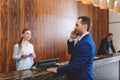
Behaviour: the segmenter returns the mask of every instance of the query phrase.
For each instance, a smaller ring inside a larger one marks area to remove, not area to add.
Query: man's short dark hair
[[[85,16],[82,16],[78,17],[78,19],[82,19],[81,24],[87,24],[87,31],[89,31],[91,26],[91,21],[89,17]]]
[[[108,36],[112,36],[110,35],[114,36],[113,35],[112,33],[108,33],[107,37]]]

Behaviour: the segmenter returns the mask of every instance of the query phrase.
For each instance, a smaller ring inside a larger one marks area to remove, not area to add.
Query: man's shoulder
[[[108,37],[107,39],[106,37],[101,40],[104,41],[104,42],[109,40],[108,39]]]

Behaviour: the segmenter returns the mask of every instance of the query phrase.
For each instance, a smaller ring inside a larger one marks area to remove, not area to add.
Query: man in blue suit
[[[95,49],[95,45],[93,40],[89,32],[89,31],[91,27],[91,21],[88,17],[84,16],[80,16],[82,17],[79,17],[76,23],[75,28],[71,33],[70,38],[68,41],[68,51],[71,56],[70,60],[68,64],[68,65],[62,67],[54,68],[49,68],[46,70],[57,73],[59,75],[61,75],[66,74],[67,76],[67,80],[94,80],[94,76],[92,72],[93,63],[94,59]],[[77,39],[78,37],[78,40],[75,44],[75,39]]]

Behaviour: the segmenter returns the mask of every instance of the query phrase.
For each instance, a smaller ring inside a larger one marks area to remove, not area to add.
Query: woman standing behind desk
[[[17,70],[22,70],[31,68],[31,67],[34,63],[33,59],[36,57],[34,51],[34,47],[33,46],[29,41],[31,37],[31,31],[28,29],[24,29],[22,33],[22,37],[20,41],[16,44],[14,46],[13,59],[17,60],[16,61],[16,66]]]

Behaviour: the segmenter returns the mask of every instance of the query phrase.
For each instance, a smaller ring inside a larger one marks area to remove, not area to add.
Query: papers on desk
[[[98,59],[100,58],[95,56],[94,59]]]

